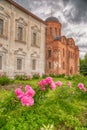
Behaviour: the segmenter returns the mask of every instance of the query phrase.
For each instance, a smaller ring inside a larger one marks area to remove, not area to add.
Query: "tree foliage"
[[[85,74],[83,75],[87,75],[87,54],[86,52],[84,59],[80,59],[80,73]]]

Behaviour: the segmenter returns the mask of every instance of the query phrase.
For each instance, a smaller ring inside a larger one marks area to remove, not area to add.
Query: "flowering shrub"
[[[86,92],[86,88],[85,88],[83,83],[79,83],[78,86],[78,88],[84,91],[85,92]]]
[[[71,83],[70,80],[66,80],[66,76],[64,79],[57,78],[53,79],[58,82],[58,80],[62,81],[62,87],[57,87],[56,91],[48,91],[47,90],[55,88],[56,83],[55,83],[51,77],[47,77],[38,83],[40,87],[37,87],[37,81],[40,81],[38,80],[34,80],[21,82],[21,84],[24,83],[24,84],[30,82],[31,86],[24,86],[26,87],[21,86],[16,89],[14,95],[13,92],[14,86],[11,86],[11,91],[5,90],[4,92],[3,90],[5,87],[0,91],[0,129],[6,130],[10,130],[14,129],[21,130],[21,129],[26,130],[51,130],[72,130],[70,129],[75,130],[86,129],[87,123],[87,119],[86,121],[87,115],[87,94],[85,91],[84,93],[84,88],[87,88],[87,80],[86,82],[87,77],[86,76],[83,80],[82,77],[78,79],[79,78],[72,79]],[[40,88],[42,89],[42,86],[46,91],[41,91]],[[34,90],[30,87],[34,86]],[[32,104],[36,104],[31,108],[30,106],[34,105]],[[24,106],[28,106],[30,107],[22,107],[22,105]],[[18,83],[20,83],[19,80]],[[18,96],[17,97],[17,98],[14,97]],[[80,85],[77,84],[79,83]],[[84,83],[83,85],[81,84]]]
[[[38,84],[41,88],[42,91],[43,89],[43,91],[47,89],[47,86],[51,87],[49,88],[53,90],[57,87],[56,86],[52,78],[50,77],[48,77],[44,79],[39,82]]]
[[[69,81],[67,85],[69,86],[67,87],[72,87],[72,83]]]
[[[33,96],[35,95],[35,91],[30,87],[32,86],[26,85],[25,90],[25,92],[23,92],[21,88],[17,88],[15,91],[15,93],[18,99],[20,99],[22,105],[25,106],[31,106],[35,103],[34,102]]]
[[[60,87],[62,86],[62,82],[61,81],[57,81],[55,84]]]

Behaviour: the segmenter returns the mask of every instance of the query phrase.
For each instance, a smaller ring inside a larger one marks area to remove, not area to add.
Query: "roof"
[[[49,22],[47,21],[59,22],[59,21],[56,17],[50,16],[52,17],[49,17],[44,21]]]
[[[53,39],[56,40],[61,40],[62,36],[57,36]]]
[[[16,1],[10,0],[5,0],[8,2],[13,5],[17,8],[29,15],[33,17],[35,19],[43,23],[44,24],[46,24],[45,21],[44,21],[40,18],[33,14],[28,10],[23,7],[15,2]]]

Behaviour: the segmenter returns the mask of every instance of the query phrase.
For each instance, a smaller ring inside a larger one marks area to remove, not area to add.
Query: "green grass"
[[[10,89],[6,89],[6,85],[0,88],[4,88],[0,90],[0,130],[22,130],[20,129],[27,130],[87,130],[87,92],[85,93],[77,88],[78,83],[82,82],[83,84],[84,82],[86,89],[87,87],[87,77],[81,76],[75,76],[71,77],[59,78],[54,78],[54,81],[60,81],[64,84],[63,85],[62,87],[58,87],[54,90],[49,90],[45,93],[39,90],[38,81],[42,80],[40,79],[35,79],[27,81],[22,81],[16,80],[15,79],[12,89],[10,84],[10,88]],[[17,99],[14,93],[14,89],[18,86],[22,85],[24,86],[27,84],[32,86],[32,87],[36,92],[34,99],[35,101],[34,106],[28,107],[22,106],[20,102]],[[70,88],[67,86],[67,82],[70,81],[72,82],[72,88]],[[9,88],[9,86],[7,86],[8,88]],[[74,93],[74,94],[72,93],[73,91]],[[17,100],[17,102],[14,101]]]

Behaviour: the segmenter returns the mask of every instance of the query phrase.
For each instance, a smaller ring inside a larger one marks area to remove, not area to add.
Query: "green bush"
[[[32,78],[35,79],[39,79],[40,78],[40,74],[38,73],[34,74],[33,74]]]
[[[49,75],[44,74],[43,73],[42,78],[45,78]]]
[[[15,80],[30,80],[31,78],[31,76],[29,75],[24,75],[26,74],[22,75],[15,75]]]
[[[0,79],[0,85],[5,86],[3,85],[7,85],[14,82],[12,81],[14,80],[12,80],[6,76],[1,76]]]

